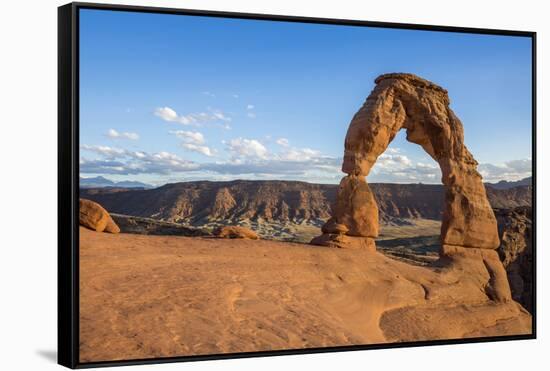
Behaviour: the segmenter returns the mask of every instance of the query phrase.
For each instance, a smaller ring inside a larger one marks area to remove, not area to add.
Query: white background
[[[65,3],[54,0],[21,1],[5,0],[0,10],[0,90],[0,319],[0,370],[38,370],[61,369],[55,363],[56,341],[56,229],[57,145],[56,141],[57,61],[57,6]],[[538,31],[538,214],[538,340],[335,353],[128,367],[137,370],[274,370],[297,369],[335,370],[376,369],[391,370],[402,368],[409,370],[520,370],[545,368],[550,352],[548,298],[549,277],[546,228],[548,224],[548,173],[543,167],[549,160],[549,131],[545,125],[547,116],[549,67],[550,37],[548,11],[544,9],[545,0],[481,1],[460,0],[450,1],[397,0],[387,1],[330,1],[270,0],[146,1],[120,1],[129,4],[291,15],[488,28]]]

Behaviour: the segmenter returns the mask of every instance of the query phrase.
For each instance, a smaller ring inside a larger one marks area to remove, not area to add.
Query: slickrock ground
[[[80,361],[92,361],[316,347],[519,334],[531,333],[531,316],[517,302],[498,303],[491,301],[484,290],[488,279],[467,264],[456,267],[422,267],[407,264],[367,250],[347,250],[272,241],[234,240],[211,238],[99,233],[80,227]]]

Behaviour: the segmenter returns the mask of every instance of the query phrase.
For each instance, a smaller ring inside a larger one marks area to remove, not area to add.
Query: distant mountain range
[[[106,178],[101,176],[86,178],[80,177],[80,188],[100,188],[107,187],[130,188],[140,188],[149,189],[154,187],[148,184],[136,181],[125,181],[115,182]]]
[[[485,183],[485,185],[496,189],[508,189],[520,186],[532,186],[532,177],[526,177],[526,178],[516,181],[507,181],[503,180],[496,183]]]
[[[154,189],[132,189],[121,187],[95,188],[81,189],[81,197],[93,200],[101,204],[110,212],[140,217],[144,217],[173,222],[184,222],[193,225],[200,225],[220,220],[228,222],[243,220],[249,220],[273,222],[312,222],[317,223],[330,217],[330,206],[336,196],[337,185],[317,184],[294,181],[259,181],[238,180],[226,182],[199,181],[168,184]],[[442,185],[408,184],[376,184],[370,184],[379,206],[380,220],[388,222],[397,219],[419,218],[441,220],[444,201],[444,189]],[[486,186],[487,195],[493,208],[509,208],[531,205],[532,186],[522,186],[504,189]]]

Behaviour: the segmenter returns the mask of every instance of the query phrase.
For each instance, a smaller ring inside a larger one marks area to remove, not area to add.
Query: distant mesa
[[[219,238],[243,239],[251,239],[256,240],[260,238],[257,233],[248,228],[239,226],[223,226],[215,229],[213,235]]]
[[[120,229],[111,217],[110,215],[102,206],[95,202],[85,199],[79,199],[79,224],[97,232],[119,233]]]
[[[136,181],[123,181],[117,182],[113,181],[101,176],[86,178],[80,176],[79,184],[80,188],[101,188],[105,187],[128,188],[136,188],[149,189],[154,188],[153,186],[148,184]]]

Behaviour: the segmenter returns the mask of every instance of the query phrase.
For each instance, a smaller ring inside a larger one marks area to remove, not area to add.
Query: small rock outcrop
[[[257,233],[248,228],[239,226],[223,226],[216,229],[213,234],[219,238],[229,238],[236,239],[234,238],[249,239],[253,239],[255,240],[260,238]]]
[[[110,215],[102,206],[95,202],[85,199],[79,199],[79,224],[97,232],[119,233],[120,229],[111,217]]]

